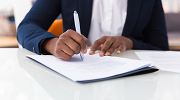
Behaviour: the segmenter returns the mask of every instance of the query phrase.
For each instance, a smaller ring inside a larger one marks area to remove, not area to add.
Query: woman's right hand
[[[81,35],[78,33],[74,31],[69,29],[58,38],[45,39],[45,40],[42,45],[42,50],[50,53],[54,55],[60,59],[69,60],[70,60],[73,55],[76,54],[80,53],[80,49],[84,54],[87,53],[87,46],[89,42],[89,41],[85,36]]]

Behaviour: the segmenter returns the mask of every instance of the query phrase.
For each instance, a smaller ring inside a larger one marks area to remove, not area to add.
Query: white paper
[[[0,59],[1,63],[3,60],[1,57]]]
[[[6,62],[6,60],[0,57],[0,63],[2,63]]]
[[[144,61],[148,61],[152,62],[151,65],[154,65],[161,70],[168,71],[176,72],[180,72],[180,52],[175,52],[167,51],[169,52],[163,51],[156,51],[152,52],[135,52],[138,57],[142,60]]]
[[[80,81],[91,80],[95,79],[104,78],[120,74],[124,73],[141,68],[145,67],[150,66],[150,62],[143,61],[137,60],[125,59],[127,58],[111,57],[107,56],[105,57],[101,57],[98,55],[91,55],[85,54],[84,56],[84,60],[82,61],[79,55],[75,55],[68,61],[63,60],[56,57],[52,55],[28,55],[26,56],[34,59],[39,62],[40,62],[56,72],[57,72],[74,81]]]

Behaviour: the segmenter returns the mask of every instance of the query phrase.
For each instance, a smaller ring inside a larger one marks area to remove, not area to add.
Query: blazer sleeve
[[[161,0],[156,0],[155,3],[151,18],[150,19],[148,26],[142,31],[143,36],[144,36],[143,40],[138,40],[133,37],[130,36],[129,38],[133,41],[134,44],[133,49],[144,50],[169,50],[168,40],[167,36],[167,32],[164,13],[162,6],[162,4]]]
[[[50,38],[57,37],[51,33],[47,32],[47,31],[53,22],[61,12],[61,6],[60,8],[61,3],[61,0],[37,0],[34,4],[30,11],[29,12],[20,24],[18,28],[17,37],[19,43],[25,48],[29,50],[38,54],[40,54],[40,50],[39,45],[40,45],[40,41],[46,38]]]

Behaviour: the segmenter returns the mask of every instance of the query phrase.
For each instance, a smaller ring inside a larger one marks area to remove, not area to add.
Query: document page
[[[1,64],[7,60],[4,60],[4,59],[0,57],[0,62]]]
[[[162,51],[163,52],[159,51],[153,51],[151,52],[135,52],[136,54],[141,60],[146,61],[150,61],[151,63],[151,65],[155,65],[158,69],[166,71],[179,72],[180,72],[180,52]]]
[[[84,55],[84,59],[82,62],[82,58],[81,60],[80,55],[75,55],[68,61],[63,60],[56,57],[52,55],[28,55],[26,56],[44,65],[50,69],[70,79],[74,81],[83,81],[88,80],[99,79],[108,77],[116,75],[125,73],[131,71],[146,67],[150,66],[150,62],[143,61],[137,60],[133,60],[124,58],[105,56],[107,57],[100,57],[97,55],[90,55],[86,54]]]

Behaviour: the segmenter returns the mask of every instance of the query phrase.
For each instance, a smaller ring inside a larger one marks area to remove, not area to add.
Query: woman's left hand
[[[96,50],[100,50],[100,51],[99,55],[102,56],[109,56],[113,53],[116,48],[117,50],[117,54],[119,54],[124,51],[128,49],[132,49],[133,47],[133,41],[130,39],[126,37],[122,36],[103,36],[103,37],[95,41],[92,47],[91,48],[91,52],[90,50],[89,54],[92,55],[94,54]]]

